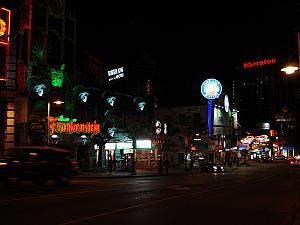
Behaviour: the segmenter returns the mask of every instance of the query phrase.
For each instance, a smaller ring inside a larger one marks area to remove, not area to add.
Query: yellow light
[[[60,100],[55,100],[57,101],[52,102],[58,105],[65,103],[64,102]]]
[[[287,66],[289,67],[282,68],[281,71],[285,72],[287,74],[292,74],[300,68],[293,66]]]
[[[8,164],[5,162],[0,162],[0,166],[4,166]]]

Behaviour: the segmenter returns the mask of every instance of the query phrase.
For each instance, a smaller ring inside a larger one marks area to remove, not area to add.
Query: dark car
[[[295,158],[291,160],[290,163],[291,168],[300,168],[300,159],[299,158]]]
[[[213,173],[222,172],[220,173],[224,172],[224,167],[216,164],[217,163],[211,162],[204,162],[199,165],[199,171],[202,172],[215,172]]]
[[[4,156],[0,157],[0,181],[1,181],[7,184],[11,183],[12,181],[16,182],[20,182],[24,180],[31,180],[37,184],[41,185],[45,184],[48,180],[54,180],[57,184],[61,185],[69,183],[71,177],[77,174],[77,170],[76,161],[72,160],[72,155],[70,151],[59,148],[54,147],[40,146],[27,146],[25,147],[15,147],[10,149],[5,152]]]

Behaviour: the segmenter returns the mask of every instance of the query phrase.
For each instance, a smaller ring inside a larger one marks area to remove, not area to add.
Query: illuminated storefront
[[[135,165],[137,169],[147,169],[156,168],[157,166],[158,155],[158,151],[152,149],[152,141],[147,139],[143,140],[136,140],[136,147],[134,151],[134,149],[132,140],[127,139],[126,142],[112,142],[106,143],[104,147],[105,151],[102,164],[110,170],[115,171],[115,170],[120,171],[132,171],[132,159],[135,159]],[[96,154],[101,154],[99,149],[100,152]]]
[[[244,152],[243,156],[245,160],[256,160],[267,159],[272,158],[272,151],[270,147],[270,140],[268,135],[261,135],[257,136],[245,136],[247,137],[241,139],[239,145],[239,150]],[[278,153],[278,149],[276,144],[273,144],[273,149],[276,156]]]

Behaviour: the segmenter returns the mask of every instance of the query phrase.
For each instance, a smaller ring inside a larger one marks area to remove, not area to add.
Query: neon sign
[[[5,8],[1,7],[0,10],[0,45],[9,45],[10,41],[9,39],[10,33],[10,27],[11,11]]]
[[[48,118],[49,124],[49,131],[48,135],[51,136],[54,134],[59,133],[65,133],[69,134],[76,133],[88,133],[92,136],[100,133],[100,124],[97,124],[95,120],[93,123],[88,122],[84,123],[76,123],[72,121],[70,122],[63,122],[58,120],[60,119],[56,118],[50,117]]]
[[[77,122],[77,119],[71,119],[67,117],[62,116],[64,115],[59,115],[61,116],[57,117],[58,121],[61,122],[67,122],[72,121],[73,122]]]
[[[267,65],[271,64],[275,64],[276,63],[276,59],[274,58],[270,59],[266,59],[258,61],[250,62],[244,62],[244,69],[255,67]]]
[[[63,86],[64,78],[64,74],[65,64],[62,64],[60,68],[57,70],[53,68],[50,68],[50,74],[52,82],[51,81],[52,85],[52,86],[61,87]]]

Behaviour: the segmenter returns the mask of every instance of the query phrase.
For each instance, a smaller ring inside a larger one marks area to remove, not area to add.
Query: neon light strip
[[[211,138],[213,134],[212,126],[213,120],[212,122],[213,112],[213,107],[212,100],[208,100],[208,137]]]

